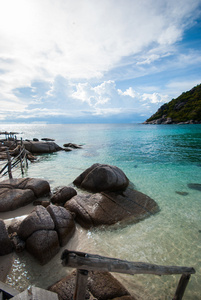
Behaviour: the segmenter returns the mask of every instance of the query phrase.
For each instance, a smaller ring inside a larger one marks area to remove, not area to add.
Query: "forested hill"
[[[182,93],[178,98],[174,99],[173,99],[168,103],[166,103],[159,108],[157,112],[144,122],[146,124],[179,124],[177,123],[194,124],[201,123],[201,84],[200,84],[193,88],[189,91]]]

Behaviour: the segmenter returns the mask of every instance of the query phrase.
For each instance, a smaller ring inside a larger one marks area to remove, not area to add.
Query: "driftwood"
[[[64,266],[72,267],[77,269],[77,275],[75,291],[74,296],[74,300],[80,300],[85,299],[86,285],[88,271],[97,270],[102,271],[122,273],[133,275],[136,274],[152,274],[161,276],[162,275],[182,274],[175,294],[173,300],[181,300],[185,291],[187,285],[191,275],[195,273],[195,269],[191,267],[169,266],[163,266],[154,264],[139,262],[132,262],[124,260],[113,258],[105,257],[97,255],[74,251],[65,250],[62,254],[61,258],[63,267]]]

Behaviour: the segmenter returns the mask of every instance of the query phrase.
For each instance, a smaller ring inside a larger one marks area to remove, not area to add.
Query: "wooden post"
[[[20,153],[20,160],[21,172],[23,176],[24,174],[22,161],[22,157]]]
[[[87,270],[77,269],[76,278],[76,284],[74,294],[73,300],[85,300],[86,290],[87,284],[88,272]]]
[[[186,288],[191,276],[190,274],[182,274],[182,275],[178,284],[174,297],[172,300],[181,300],[184,294]]]
[[[11,165],[11,159],[10,154],[8,149],[6,152],[7,153],[8,165],[8,170],[9,178],[12,179],[13,177],[12,178]]]

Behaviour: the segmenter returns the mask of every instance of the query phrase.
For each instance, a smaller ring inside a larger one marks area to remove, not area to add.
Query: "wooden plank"
[[[13,177],[12,178],[11,165],[11,159],[9,151],[7,149],[6,154],[7,152],[8,166],[8,170],[9,178],[12,179]]]
[[[11,299],[14,300],[42,300],[46,299],[51,300],[58,300],[58,295],[56,293],[46,290],[36,287],[32,286],[31,288],[24,291]]]
[[[18,290],[13,288],[9,285],[0,281],[0,290],[3,291],[3,294],[7,295],[8,299],[11,298],[10,296],[14,297],[12,296],[14,296],[20,293],[19,292]]]
[[[182,274],[181,279],[180,277],[179,285],[178,283],[177,289],[174,296],[173,300],[180,300],[182,299],[186,288],[191,276],[190,274]]]
[[[85,300],[86,290],[87,284],[88,272],[87,270],[77,269],[76,278],[76,284],[74,294],[74,296],[73,300]]]
[[[134,275],[135,274],[147,274],[162,275],[181,274],[185,273],[186,274],[195,274],[195,269],[190,267],[170,266],[164,266],[146,263],[138,262],[132,262],[113,258],[105,257],[97,255],[74,251],[65,250],[61,256],[63,266],[67,266],[69,267],[87,270],[96,270],[112,272],[122,273]]]

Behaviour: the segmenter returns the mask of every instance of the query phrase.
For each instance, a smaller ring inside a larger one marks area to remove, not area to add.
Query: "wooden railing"
[[[63,267],[64,266],[71,267],[77,269],[76,284],[74,294],[74,300],[84,300],[85,298],[87,282],[88,272],[93,270],[100,271],[104,271],[121,273],[133,275],[136,274],[152,274],[161,276],[162,275],[182,274],[177,287],[173,300],[181,300],[183,296],[188,283],[191,276],[191,274],[195,274],[195,269],[191,267],[169,266],[164,266],[146,263],[138,262],[133,262],[91,254],[81,252],[64,250],[61,257]]]
[[[12,173],[12,169],[17,166],[19,165],[21,170],[22,175],[24,175],[24,167],[28,168],[28,162],[25,149],[22,142],[22,145],[20,146],[19,153],[17,156],[11,158],[11,156],[8,148],[7,152],[6,150],[7,158],[7,163],[5,163],[3,167],[0,171],[0,175],[3,176],[7,174],[8,174],[10,179],[12,179],[13,178]]]

